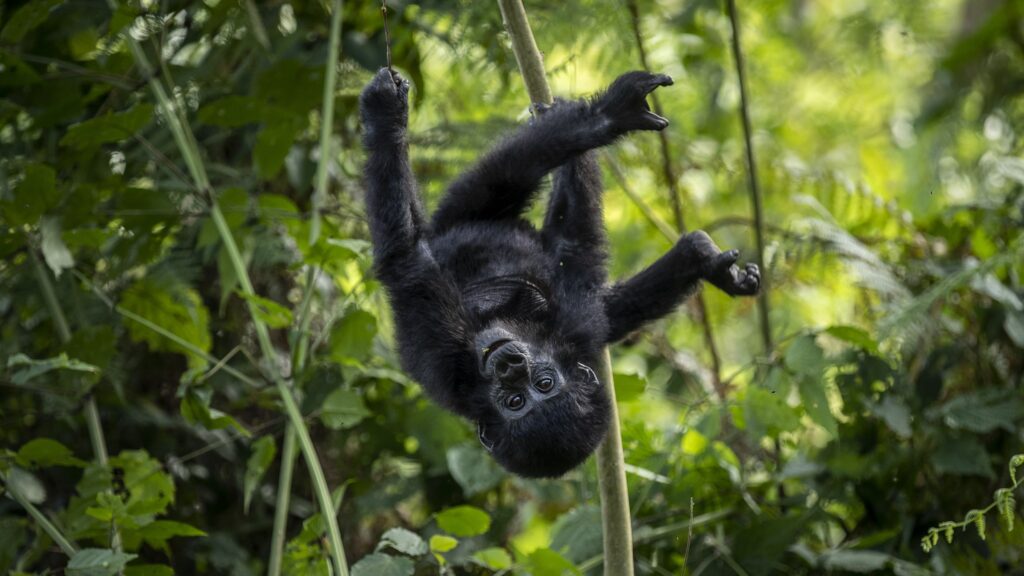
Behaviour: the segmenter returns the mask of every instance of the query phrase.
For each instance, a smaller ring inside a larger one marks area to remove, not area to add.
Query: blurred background
[[[594,461],[556,481],[525,481],[506,474],[486,456],[472,427],[432,405],[398,367],[386,297],[373,277],[363,203],[358,93],[387,54],[380,4],[344,2],[337,59],[330,53],[332,2],[231,0],[178,1],[9,0],[0,5],[0,469],[0,574],[329,574],[329,537],[270,374],[287,373],[337,502],[344,551],[355,575],[599,574],[601,529]],[[624,71],[647,67],[676,79],[655,94],[668,131],[633,135],[601,153],[613,278],[634,273],[666,251],[682,229],[700,229],[754,261],[763,238],[767,299],[731,299],[714,290],[612,349],[639,574],[799,574],[1024,575],[1024,537],[1018,504],[1024,454],[1024,34],[1024,1],[767,0],[738,6],[747,99],[742,99],[726,2],[626,0],[524,2],[555,93],[565,98],[590,96]],[[409,148],[427,205],[434,207],[446,184],[503,134],[529,118],[529,103],[495,2],[387,1],[393,66],[413,82]],[[754,149],[764,222],[755,222],[746,155]],[[29,507],[81,549],[69,561]],[[283,553],[271,561],[276,510]],[[248,296],[237,263],[245,265],[258,297]],[[96,454],[98,431],[110,454],[105,465]]]

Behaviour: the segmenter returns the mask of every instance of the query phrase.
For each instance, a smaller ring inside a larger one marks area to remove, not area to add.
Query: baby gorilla
[[[437,403],[476,423],[480,441],[503,467],[525,477],[556,477],[581,464],[602,440],[608,427],[609,403],[605,387],[592,369],[605,345],[619,340],[645,323],[668,314],[706,280],[731,295],[754,295],[761,280],[756,265],[737,266],[738,251],[721,252],[705,232],[684,235],[668,253],[631,279],[606,286],[606,241],[602,216],[600,172],[593,151],[632,131],[665,129],[669,121],[653,113],[644,98],[656,88],[673,84],[668,76],[633,71],[618,78],[605,93],[590,100],[560,101],[504,140],[452,184],[429,222],[422,207],[407,154],[408,81],[383,68],[363,91],[360,102],[368,159],[365,171],[367,207],[377,273],[391,298],[402,365]],[[554,170],[553,186],[543,226],[538,230],[522,218],[545,175]]]

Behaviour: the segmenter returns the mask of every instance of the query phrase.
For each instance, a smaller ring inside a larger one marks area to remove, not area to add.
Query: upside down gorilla
[[[437,403],[477,424],[479,439],[501,466],[526,477],[556,477],[581,464],[602,440],[608,426],[609,408],[605,386],[592,369],[604,345],[621,339],[645,323],[668,314],[706,280],[732,296],[756,294],[761,278],[756,265],[737,266],[738,251],[721,252],[705,232],[688,233],[664,256],[632,278],[606,286],[606,241],[602,216],[600,172],[593,151],[632,131],[665,129],[669,121],[651,112],[644,98],[657,87],[673,84],[668,76],[633,71],[618,78],[606,92],[590,100],[559,101],[503,141],[452,184],[429,221],[422,208],[407,152],[408,82],[385,68],[366,87],[359,99],[368,159],[365,171],[367,207],[377,272],[391,299],[402,365]],[[553,186],[543,225],[539,231],[522,218],[545,175],[555,170]]]

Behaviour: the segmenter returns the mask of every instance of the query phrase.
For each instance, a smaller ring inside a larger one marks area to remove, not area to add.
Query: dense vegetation
[[[175,0],[131,2],[16,0],[0,4],[0,546],[0,573],[133,574],[329,574],[337,534],[317,508],[333,496],[345,558],[355,575],[599,573],[601,530],[593,462],[558,481],[523,481],[500,472],[466,424],[432,406],[398,368],[386,300],[371,271],[360,179],[358,90],[385,60],[385,36],[378,3],[333,1]],[[731,300],[716,291],[613,350],[639,574],[1024,574],[1024,537],[1017,503],[1024,465],[1024,413],[1024,3],[1019,0],[896,2],[885,0],[769,0],[739,6],[753,142],[764,202],[767,331],[754,300]],[[623,71],[647,65],[677,79],[657,103],[672,123],[665,136],[635,135],[602,155],[614,276],[629,274],[658,256],[684,225],[710,231],[719,244],[757,254],[731,22],[722,1],[574,0],[526,3],[552,86],[562,96],[586,96]],[[528,117],[527,100],[495,2],[388,2],[393,63],[413,82],[412,155],[428,203],[500,133]],[[301,456],[315,445],[327,484]]]

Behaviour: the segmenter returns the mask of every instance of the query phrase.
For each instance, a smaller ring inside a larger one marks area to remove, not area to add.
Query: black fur
[[[761,280],[756,266],[736,267],[737,251],[721,252],[703,231],[686,235],[665,255],[636,277],[606,287],[606,241],[602,216],[600,172],[593,151],[634,130],[663,130],[669,123],[649,110],[644,97],[656,88],[673,83],[668,76],[633,71],[618,78],[605,93],[589,101],[561,101],[543,111],[535,121],[512,134],[452,184],[429,223],[421,205],[407,153],[408,82],[383,68],[363,91],[360,101],[368,159],[366,167],[367,206],[377,272],[391,298],[402,365],[437,403],[476,423],[481,441],[504,467],[526,477],[556,477],[582,463],[606,435],[609,410],[607,394],[592,369],[604,345],[621,339],[645,323],[668,314],[706,279],[733,296],[755,294]],[[553,188],[543,228],[537,230],[522,218],[545,175],[555,169]]]

